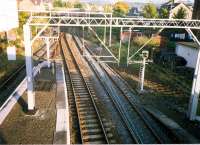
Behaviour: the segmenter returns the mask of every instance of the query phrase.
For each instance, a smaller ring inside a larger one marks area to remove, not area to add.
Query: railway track
[[[68,42],[64,36],[61,41],[62,50],[68,73],[69,82],[67,83],[67,87],[72,89],[68,90],[68,97],[70,97],[71,104],[72,103],[74,103],[74,108],[76,109],[78,122],[80,131],[81,143],[86,144],[105,144],[109,143],[110,138],[107,134],[105,127],[97,106],[94,99],[95,95],[95,92],[91,89],[90,89],[92,85],[87,75],[83,71],[84,67],[82,69],[80,65],[78,65],[77,61],[81,61],[77,55],[75,56],[75,52],[74,52],[70,50]]]
[[[4,89],[4,85],[5,87],[9,82],[11,80],[14,78],[16,78],[16,77],[21,71],[25,69],[25,64],[22,65],[13,72],[0,86],[0,91],[3,87]],[[42,50],[44,46],[38,50],[34,53],[34,57],[35,55],[38,59],[44,56],[45,54],[43,50],[42,52]]]
[[[13,72],[6,80],[1,83],[0,88],[0,107],[3,104],[11,93],[19,84],[24,78],[26,74],[25,71],[25,64],[22,65]],[[44,44],[42,47],[35,52],[34,53],[33,55],[35,59],[35,63],[37,64],[38,63],[37,61],[44,57],[46,53],[44,49],[42,49],[46,46]],[[56,44],[55,42],[51,47]]]
[[[107,65],[103,63],[100,63],[100,67],[112,82],[112,84],[118,91],[118,96],[121,96],[125,99],[120,99],[116,100],[117,96],[114,98],[110,97],[114,103],[121,115],[127,127],[132,135],[132,136],[136,143],[169,143],[178,142],[178,141],[166,126],[162,125],[156,118],[154,118],[149,114],[139,105],[137,100],[133,94],[132,91],[126,82],[116,73]],[[124,111],[123,106],[121,101],[125,101],[128,103],[125,103],[127,108],[129,108],[128,110],[133,113],[131,113],[128,117],[123,111]],[[99,78],[99,80],[103,80],[98,75],[96,70],[96,73]],[[90,65],[94,71],[95,71],[94,66]],[[104,82],[103,84],[105,86],[106,86]],[[136,126],[133,124],[137,124]],[[110,96],[112,95],[111,93]],[[134,117],[129,117],[132,116]]]
[[[191,82],[186,81],[188,82],[186,83],[182,82],[182,79],[184,79],[184,78],[180,78],[180,76],[177,76],[177,73],[175,78],[174,74],[175,76],[175,73],[171,73],[167,71],[163,68],[159,67],[155,64],[152,65],[148,66],[147,65],[148,69],[150,69],[152,71],[156,71],[157,73],[161,73],[159,72],[166,74],[170,80],[171,80],[176,83],[174,83],[174,88],[175,90],[180,92],[181,93],[185,96],[189,96],[191,92],[191,88],[187,85]]]

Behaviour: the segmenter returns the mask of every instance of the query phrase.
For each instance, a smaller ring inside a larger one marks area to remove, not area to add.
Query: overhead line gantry
[[[112,13],[90,12],[79,12],[59,11],[61,12],[55,11],[47,11],[43,12],[31,12],[31,16],[27,22],[24,26],[25,50],[26,58],[28,87],[28,106],[29,110],[33,110],[35,106],[33,88],[32,61],[31,56],[32,58],[31,49],[32,43],[38,38],[42,37],[43,32],[48,28],[56,27],[60,30],[60,27],[83,27],[81,28],[89,27],[90,30],[93,27],[105,27],[103,28],[109,27],[110,30],[109,35],[109,46],[111,46],[112,32],[112,28],[120,28],[122,32],[123,28],[129,28],[130,33],[133,28],[157,28],[160,30],[155,34],[158,35],[162,32],[162,30],[166,28],[173,29],[184,29],[192,36],[194,41],[200,46],[200,43],[198,39],[195,35],[192,30],[200,30],[200,20],[171,19],[148,19],[139,17],[135,18],[123,17],[113,17]],[[192,90],[190,99],[188,113],[188,117],[192,120],[200,120],[200,116],[197,115],[197,109],[200,91],[200,51],[198,51],[198,55],[196,67],[194,75],[193,82]],[[127,64],[131,64],[134,63],[133,59],[136,54],[130,54],[129,50],[130,48],[130,42],[129,40],[127,60]],[[118,64],[120,60],[120,49],[118,58],[114,56],[111,51],[109,51],[104,41],[102,41],[98,38],[108,51]],[[31,36],[31,26],[35,26],[42,29],[35,36]],[[141,50],[150,42],[153,37],[151,37],[149,41],[142,46],[137,52]],[[55,39],[56,36],[44,36],[49,38]],[[121,39],[120,41],[120,47],[121,49]],[[58,38],[57,34],[56,38]]]

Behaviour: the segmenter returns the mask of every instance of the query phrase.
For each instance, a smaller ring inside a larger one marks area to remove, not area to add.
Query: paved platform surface
[[[56,82],[57,86],[56,90],[56,105],[57,115],[56,124],[56,128],[54,136],[54,144],[70,144],[70,137],[69,132],[70,134],[69,127],[69,115],[68,104],[67,93],[65,80],[63,66],[62,61],[57,61],[56,64]]]
[[[32,116],[27,114],[27,94],[25,93],[21,96],[15,105],[12,110],[4,121],[0,126],[0,143],[9,144],[52,144],[53,142],[54,133],[56,124],[56,115],[55,100],[56,88],[55,77],[51,69],[45,68],[43,69],[42,69],[40,74],[35,78],[35,86],[36,106],[37,110],[36,114]]]

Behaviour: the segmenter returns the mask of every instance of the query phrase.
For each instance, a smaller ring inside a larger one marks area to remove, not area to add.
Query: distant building
[[[169,18],[172,19],[173,18],[176,13],[177,15],[177,11],[178,12],[180,8],[182,8],[186,11],[186,15],[185,19],[192,19],[192,15],[193,9],[192,8],[188,6],[183,3],[178,3],[180,4],[175,4],[176,6],[172,9],[170,11]]]
[[[140,13],[138,8],[136,7],[132,7],[129,11],[128,16],[140,16]]]
[[[123,43],[128,42],[130,35],[131,35],[131,39],[134,37],[139,37],[143,36],[143,33],[139,31],[134,31],[130,32],[127,30],[128,31],[123,31],[120,36],[120,40],[121,39]],[[130,34],[130,33],[131,33],[132,34]]]
[[[186,67],[193,68],[197,67],[196,66],[197,60],[198,51],[198,47],[196,43],[192,42],[177,42],[176,46],[176,50],[175,51],[176,55],[183,57],[187,62]]]
[[[173,18],[176,13],[177,15],[178,10],[181,8],[185,9],[186,13],[186,18],[184,19],[192,19],[193,7],[194,6],[190,3],[178,0],[175,0],[174,3],[170,1],[170,2],[165,3],[161,5],[161,8],[165,8],[168,9],[169,13],[169,18],[171,19]]]
[[[49,10],[53,8],[53,6],[52,1],[54,0],[18,0],[18,9],[20,10],[39,11]]]
[[[186,30],[182,29],[166,29],[162,31],[161,34],[163,36],[168,38],[169,40],[174,41],[185,41],[189,42],[193,41],[192,37]]]

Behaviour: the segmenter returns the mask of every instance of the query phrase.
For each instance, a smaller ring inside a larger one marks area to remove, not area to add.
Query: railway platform
[[[35,144],[47,143],[51,144],[53,143],[54,133],[56,125],[56,81],[55,74],[53,73],[51,68],[42,68],[41,71],[35,78],[36,109],[37,109],[36,113],[33,115],[28,115],[27,112],[28,112],[27,107],[27,94],[26,92],[21,95],[20,96],[16,103],[6,118],[0,126],[0,134],[1,136],[0,143],[7,144],[14,144],[19,143],[26,144],[30,144],[37,143]]]

